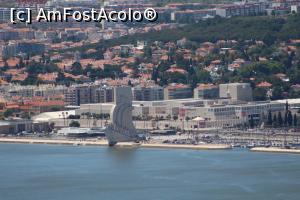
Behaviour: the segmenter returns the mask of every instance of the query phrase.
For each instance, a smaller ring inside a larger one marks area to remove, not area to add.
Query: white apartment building
[[[52,85],[41,85],[37,86],[31,85],[24,86],[20,85],[16,85],[10,84],[12,85],[2,86],[0,88],[2,95],[7,98],[11,98],[15,96],[24,97],[37,97],[35,96],[42,97],[46,97],[44,98],[52,97],[60,95],[63,95],[65,90],[65,86],[59,85],[58,86]]]
[[[219,17],[224,17],[243,16],[247,16],[263,14],[265,11],[265,4],[263,3],[241,3],[239,4],[229,4],[216,8],[216,15],[221,16]]]

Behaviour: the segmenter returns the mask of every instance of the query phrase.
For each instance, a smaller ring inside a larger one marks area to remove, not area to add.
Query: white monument
[[[106,128],[105,133],[109,143],[109,146],[113,146],[119,142],[129,142],[138,141],[139,137],[137,132],[132,121],[132,109],[133,111],[132,103],[133,97],[132,99],[132,94],[131,87],[118,87],[114,88],[114,101],[115,105],[112,107],[110,115],[111,119],[111,124]]]

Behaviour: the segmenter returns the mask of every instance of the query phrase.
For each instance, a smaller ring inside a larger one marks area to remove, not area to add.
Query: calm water
[[[61,200],[103,200],[181,200],[202,199],[206,200],[217,199],[240,200],[251,199],[269,199],[300,200],[300,155],[253,153],[241,150],[227,151],[206,151],[146,149],[126,150],[97,147],[85,147],[11,144],[0,144],[0,200]]]

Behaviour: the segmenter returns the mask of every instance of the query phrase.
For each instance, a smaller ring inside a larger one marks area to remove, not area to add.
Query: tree
[[[271,99],[274,100],[282,99],[284,97],[282,95],[283,91],[281,87],[274,87],[272,92],[272,96]]]
[[[69,125],[69,127],[80,127],[80,123],[77,121],[71,121]]]
[[[261,114],[261,123],[264,123],[266,119],[265,113],[263,111]]]
[[[71,67],[71,73],[74,75],[79,75],[83,74],[83,70],[81,64],[78,62],[74,62]]]
[[[273,119],[273,126],[276,127],[277,127],[277,118],[276,114],[274,114]]]
[[[55,127],[55,124],[56,123],[52,122],[49,124],[49,127],[52,131]]]
[[[128,82],[128,86],[132,87],[133,85],[130,79]]]
[[[267,125],[271,126],[273,122],[272,118],[272,114],[271,111],[269,111],[268,116],[268,118]]]
[[[288,116],[288,111],[285,112],[284,121],[284,125],[287,126],[288,124],[288,118],[287,120]]]
[[[267,90],[263,88],[255,88],[253,91],[253,99],[257,101],[265,101],[267,98],[266,99],[267,95],[266,97]]]
[[[282,127],[283,123],[283,121],[282,116],[280,111],[278,114],[278,123],[279,127]]]
[[[166,116],[166,119],[169,120],[171,119],[171,115],[170,114]]]
[[[294,115],[294,120],[293,124],[294,122],[294,127],[297,127],[297,117],[295,113]]]
[[[209,72],[204,70],[198,70],[197,72],[196,70],[196,75],[198,82],[203,83],[207,83],[211,82],[211,77]]]
[[[288,112],[287,121],[289,126],[292,126],[293,121],[293,117],[291,111]]]
[[[37,74],[28,74],[27,78],[21,83],[24,85],[37,85],[38,83],[38,79]]]
[[[147,46],[149,45],[145,46],[144,50],[144,54],[145,58],[150,59],[152,58],[152,51],[151,46]]]
[[[154,67],[152,73],[151,80],[155,81],[156,84],[157,82],[158,77],[159,73],[158,75],[158,71],[157,67]]]
[[[263,41],[266,45],[270,46],[275,43],[276,39],[277,39],[274,35],[268,34],[266,34],[263,39]]]
[[[23,112],[21,115],[22,118],[25,119],[30,119],[31,117],[29,112]]]
[[[7,117],[5,118],[9,117],[13,115],[13,110],[11,109],[7,109],[4,113],[4,115],[3,113],[4,117]]]
[[[252,114],[251,116],[249,124],[250,122],[250,128],[253,129],[254,127],[254,120]]]
[[[69,114],[68,119],[80,119],[80,115],[70,115]]]
[[[286,101],[285,108],[286,112],[287,111],[289,110],[289,106],[288,101]]]

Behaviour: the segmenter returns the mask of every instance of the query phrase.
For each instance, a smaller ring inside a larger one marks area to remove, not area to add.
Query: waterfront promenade
[[[108,142],[105,140],[81,140],[59,139],[44,139],[22,138],[1,138],[0,136],[0,143],[13,143],[34,144],[44,144],[63,145],[84,146],[108,146]],[[173,144],[151,143],[144,143],[140,144],[130,143],[118,143],[117,147],[136,148],[155,148],[176,149],[183,149],[204,150],[222,150],[231,149],[231,145],[219,144],[204,144],[192,145],[184,144]]]

